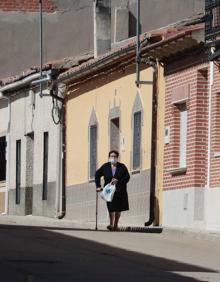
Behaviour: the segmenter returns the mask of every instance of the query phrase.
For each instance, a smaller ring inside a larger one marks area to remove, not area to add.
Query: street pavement
[[[137,282],[157,282],[161,281],[194,282],[199,281],[220,282],[220,238],[219,234],[202,236],[198,233],[173,231],[165,230],[160,233],[130,232],[111,232],[103,230],[94,231],[92,225],[82,225],[66,220],[47,219],[35,217],[20,217],[0,216],[0,282],[84,282],[88,281],[117,282]]]

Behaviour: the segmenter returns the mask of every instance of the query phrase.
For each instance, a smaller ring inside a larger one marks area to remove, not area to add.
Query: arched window
[[[141,99],[139,93],[137,93],[134,104],[132,112],[132,127],[133,131],[132,138],[132,169],[135,170],[140,169],[141,167],[142,152],[141,147],[142,129],[141,131],[142,126],[143,110]]]
[[[89,179],[92,180],[94,179],[95,174],[97,167],[97,130],[98,126],[97,125],[97,120],[94,108],[93,109],[90,117],[89,126]]]

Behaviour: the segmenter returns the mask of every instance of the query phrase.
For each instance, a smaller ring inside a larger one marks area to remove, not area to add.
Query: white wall
[[[194,228],[203,229],[205,228],[204,209],[204,188],[187,188],[185,189],[180,189],[164,191],[163,194],[163,226],[175,228]]]
[[[206,189],[206,228],[209,230],[213,230],[220,231],[220,187],[216,188],[214,188]]]
[[[164,191],[163,194],[163,226],[167,227],[176,228],[189,228],[196,229],[220,231],[220,188],[188,188],[186,189],[180,189]]]
[[[56,181],[57,177],[57,166],[58,132],[59,127],[53,123],[51,115],[52,103],[51,97],[46,97],[40,98],[38,92],[35,96],[35,109],[31,102],[32,100],[28,91],[18,95],[13,99],[11,107],[11,153],[10,182],[10,189],[14,189],[16,182],[16,140],[21,139],[21,160],[22,164],[21,173],[21,187],[25,187],[26,175],[26,137],[25,135],[33,131],[34,133],[34,175],[33,184],[41,184],[43,177],[43,138],[45,130],[49,132],[49,148],[48,171],[48,182]]]
[[[4,98],[0,99],[0,137],[3,136],[5,136],[7,131],[8,123],[8,103],[7,99],[2,99]]]

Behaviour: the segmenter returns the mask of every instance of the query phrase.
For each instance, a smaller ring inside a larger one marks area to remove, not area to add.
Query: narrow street
[[[220,282],[220,238],[216,236],[207,236],[203,238],[195,234],[183,234],[175,232],[163,232],[159,234],[127,232],[115,232],[86,230],[62,226],[58,227],[36,226],[6,225],[5,222],[0,224],[0,270],[2,282],[39,282],[106,281],[129,281],[148,281],[152,282],[167,281],[186,281],[190,282],[203,281]]]

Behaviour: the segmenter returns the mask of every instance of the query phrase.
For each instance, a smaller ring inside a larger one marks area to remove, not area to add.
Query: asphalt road
[[[209,239],[175,234],[157,234],[122,232],[112,232],[84,230],[79,230],[71,228],[60,227],[31,227],[7,225],[0,225],[0,282],[84,282],[88,281],[103,282],[137,282],[157,282],[161,281],[190,282],[203,281],[220,282],[220,240]]]

